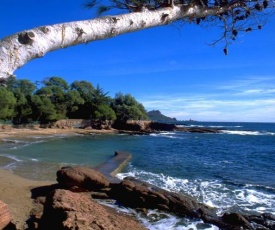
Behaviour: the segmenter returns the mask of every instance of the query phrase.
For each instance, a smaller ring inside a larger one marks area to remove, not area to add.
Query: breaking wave
[[[132,176],[170,191],[187,194],[193,196],[199,201],[214,207],[218,208],[220,214],[221,213],[228,211],[252,213],[274,212],[275,202],[275,188],[262,185],[240,184],[218,180],[194,179],[194,180],[178,178],[162,174],[158,174],[135,169],[131,164],[128,168],[129,172],[117,174],[117,177],[121,179],[127,176]]]

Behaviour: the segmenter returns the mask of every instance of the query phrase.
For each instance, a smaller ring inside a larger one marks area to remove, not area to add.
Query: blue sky
[[[154,28],[124,35],[115,38],[93,42],[87,45],[81,45],[49,53],[44,58],[31,61],[14,73],[18,79],[28,79],[32,81],[40,81],[47,77],[56,76],[63,77],[69,84],[76,80],[86,80],[99,85],[113,97],[116,92],[129,93],[144,105],[147,110],[157,109],[167,116],[175,117],[180,120],[191,119],[202,121],[254,121],[275,122],[275,17],[273,16],[261,31],[255,31],[237,39],[237,41],[229,47],[229,55],[225,56],[222,51],[224,44],[219,44],[214,47],[207,45],[219,37],[221,31],[216,28],[204,28],[187,24],[181,27],[173,24],[168,26]],[[95,13],[82,7],[85,0],[50,0],[46,1],[30,0],[22,1],[1,0],[0,29],[0,39],[13,33],[38,26],[77,20],[89,19],[95,17]]]

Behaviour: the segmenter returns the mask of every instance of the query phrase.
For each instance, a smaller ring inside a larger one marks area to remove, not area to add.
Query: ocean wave
[[[222,133],[226,134],[241,135],[275,135],[275,133],[271,132],[259,131],[252,131],[236,130],[221,130]]]
[[[192,220],[187,218],[181,217],[165,212],[157,210],[148,210],[148,213],[137,212],[136,210],[119,205],[115,200],[97,200],[97,202],[103,205],[114,208],[120,212],[136,217],[147,229],[154,230],[182,230],[197,229],[204,230],[202,229],[213,230],[218,230],[219,228],[213,225],[207,224],[202,221],[198,220]]]
[[[6,154],[0,154],[0,157],[5,157],[9,159],[13,160],[17,162],[22,162],[23,160],[16,157],[12,155]]]
[[[202,127],[200,128],[204,127],[208,127],[210,126],[200,125],[175,125],[178,127]]]
[[[2,140],[3,142],[16,144],[21,143],[26,143],[26,141],[22,140],[13,139],[9,139],[3,138]]]
[[[41,143],[46,142],[45,140],[38,140],[40,141],[25,142],[21,144],[20,142],[18,145],[17,145],[10,148],[11,149],[20,149],[26,147],[30,145]]]
[[[174,139],[178,139],[180,137],[175,136],[176,133],[172,132],[162,132],[158,133],[154,133],[150,134],[150,136],[155,137],[162,137]]]
[[[208,128],[240,128],[244,126],[237,125],[233,126],[235,125],[175,125],[178,127],[193,127]]]
[[[125,173],[121,173],[116,176],[122,180],[125,176],[132,176],[167,190],[190,195],[194,197],[200,202],[202,202],[218,209],[219,214],[226,212],[226,211],[255,213],[266,212],[275,212],[275,193],[271,191],[269,187],[263,186],[259,187],[254,185],[254,186],[231,183],[226,183],[220,180],[198,179],[194,179],[194,180],[178,178],[162,174],[158,174],[135,169],[131,164],[129,167],[129,172]]]

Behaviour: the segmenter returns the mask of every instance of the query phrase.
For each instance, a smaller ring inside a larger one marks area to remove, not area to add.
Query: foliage
[[[16,104],[16,99],[11,91],[7,91],[9,90],[2,86],[0,86],[0,119],[1,119],[5,120],[10,119],[13,117],[15,104]]]
[[[0,119],[12,119],[16,124],[34,122],[47,123],[61,119],[67,118],[88,119],[93,119],[99,121],[111,120],[114,121],[118,119],[125,121],[128,119],[142,119],[146,117],[146,112],[142,104],[138,103],[130,94],[124,95],[120,93],[116,95],[115,100],[108,96],[108,92],[106,92],[98,85],[94,88],[90,82],[84,81],[75,81],[70,85],[63,79],[59,77],[52,77],[43,81],[40,88],[36,89],[36,85],[27,80],[17,80],[13,78],[8,79],[6,87],[0,87]]]
[[[113,108],[117,116],[117,120],[125,122],[130,119],[136,120],[147,119],[147,116],[146,111],[144,107],[141,103],[137,102],[136,99],[129,94],[124,95],[121,93],[117,93],[112,104],[112,108]]]
[[[47,96],[41,95],[33,95],[31,99],[31,105],[33,114],[32,115],[34,121],[40,121],[42,124],[57,120],[57,116],[54,104],[51,101]]]
[[[35,85],[31,82],[28,80],[17,80],[14,78],[9,78],[7,82],[7,89],[13,93],[16,99],[16,102],[13,115],[13,122],[16,123],[26,123],[31,119],[30,117],[32,113],[32,110],[30,104],[30,97],[33,93],[35,89]]]
[[[94,113],[94,117],[95,119],[106,120],[116,120],[116,115],[114,111],[111,107],[106,104],[100,104],[102,105],[98,106],[97,111],[96,109]]]

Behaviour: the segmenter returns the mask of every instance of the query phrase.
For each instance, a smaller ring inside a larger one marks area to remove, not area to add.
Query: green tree
[[[92,84],[90,82],[86,81],[75,81],[70,85],[71,90],[76,90],[79,94],[82,99],[83,99],[83,103],[79,104],[78,106],[78,110],[70,115],[76,118],[90,119],[91,116],[93,111],[93,103],[92,103],[94,88]]]
[[[91,103],[92,107],[92,115],[91,113],[92,118],[99,119],[99,117],[103,120],[115,120],[115,114],[112,108],[110,107],[111,99],[108,95],[108,92],[105,93],[103,89],[98,84],[97,87],[93,90]],[[108,117],[109,119],[106,118]]]
[[[86,81],[75,81],[71,84],[70,88],[79,92],[80,96],[84,99],[85,103],[87,101],[91,101],[93,92],[94,91],[94,87],[93,86],[90,82]]]
[[[31,82],[28,80],[18,80],[14,78],[10,78],[7,82],[7,89],[13,93],[16,99],[16,104],[14,110],[13,122],[16,123],[27,123],[31,121],[32,111],[30,104],[30,98],[33,93],[35,89],[35,85]]]
[[[39,121],[41,123],[48,123],[52,121],[56,121],[58,117],[56,113],[55,107],[54,105],[48,97],[43,95],[33,95],[31,98],[31,106],[33,111],[32,115],[32,119],[35,121]]]
[[[46,87],[47,86],[51,88],[56,88],[60,89],[61,87],[62,91],[66,92],[69,88],[69,86],[67,82],[63,79],[59,77],[51,77],[47,79],[46,79],[43,81]]]
[[[94,118],[97,119],[101,120],[102,121],[109,120],[113,121],[117,118],[115,113],[113,109],[109,106],[111,105],[104,104],[100,104],[102,105],[99,105],[97,109],[94,113]]]
[[[15,105],[16,105],[16,98],[15,98],[13,93],[7,90],[5,87],[1,86],[0,87],[0,119],[1,119],[5,120],[10,119],[13,117]]]
[[[42,95],[50,99],[51,103],[54,105],[56,113],[56,117],[54,118],[57,120],[66,118],[67,112],[68,103],[67,99],[67,95],[69,87],[66,81],[63,79],[59,77],[50,77],[43,82],[45,86],[38,90],[37,93],[38,95]]]
[[[80,96],[79,92],[75,90],[69,90],[65,96],[66,105],[67,109],[67,117],[70,118],[81,118],[81,115],[79,114],[79,110],[84,103],[84,99]]]
[[[117,93],[112,104],[112,107],[116,114],[118,122],[119,121],[125,122],[130,119],[136,120],[145,119],[147,119],[148,118],[144,106],[140,103],[132,96],[128,94],[123,95],[122,93]]]
[[[22,94],[26,96],[28,95],[32,95],[34,92],[36,87],[35,86],[31,81],[24,79],[18,80],[15,78],[9,78],[7,81],[6,86],[7,84],[7,89],[11,91],[16,95],[17,94]]]

